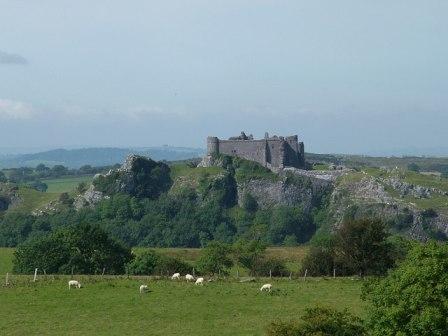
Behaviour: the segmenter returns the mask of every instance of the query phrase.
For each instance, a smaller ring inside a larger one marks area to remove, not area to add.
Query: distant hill
[[[41,163],[51,166],[58,164],[71,168],[78,168],[84,165],[99,166],[105,166],[112,165],[123,162],[126,157],[130,154],[137,154],[150,157],[158,161],[162,160],[171,161],[183,160],[200,157],[204,155],[205,151],[199,148],[195,148],[173,147],[166,146],[162,147],[134,148],[93,148],[73,149],[69,150],[63,149],[58,149],[30,154],[8,155],[0,156],[0,168],[33,167]]]

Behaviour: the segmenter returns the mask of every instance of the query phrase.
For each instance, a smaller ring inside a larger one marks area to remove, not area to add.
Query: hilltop
[[[421,240],[431,238],[446,239],[448,231],[448,179],[440,172],[417,171],[409,170],[434,165],[434,159],[415,161],[408,158],[394,166],[369,167],[367,163],[344,165],[348,159],[317,155],[309,155],[309,170],[290,168],[272,171],[254,162],[227,156],[219,156],[207,164],[190,161],[166,163],[154,161],[142,156],[134,155],[129,157],[121,167],[104,168],[99,175],[64,176],[58,179],[43,180],[51,186],[45,193],[27,185],[8,182],[0,183],[1,222],[0,233],[3,237],[2,245],[14,246],[31,235],[43,233],[63,225],[74,225],[83,221],[95,222],[104,227],[115,237],[133,246],[198,247],[212,239],[230,242],[240,237],[265,240],[270,245],[295,245],[331,233],[345,218],[382,217],[393,233],[409,236]],[[387,163],[391,158],[384,158],[382,163]],[[444,162],[440,161],[438,167],[443,167]],[[82,182],[82,189],[77,185]]]
[[[0,157],[0,168],[35,167],[39,164],[45,164],[50,166],[61,165],[71,168],[78,168],[85,165],[95,166],[108,166],[123,162],[128,155],[135,154],[151,157],[155,160],[175,161],[196,158],[203,155],[204,150],[197,148],[177,147],[164,146],[160,147],[136,148],[101,148],[63,149],[58,149],[29,154],[5,155]]]

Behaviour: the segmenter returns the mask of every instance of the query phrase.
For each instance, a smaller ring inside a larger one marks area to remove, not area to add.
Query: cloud
[[[28,119],[32,118],[35,114],[35,110],[30,104],[23,102],[6,99],[0,99],[0,119],[13,120],[19,120]]]
[[[21,55],[8,53],[0,50],[0,66],[1,64],[6,65],[24,65],[28,64],[28,61],[22,56]]]

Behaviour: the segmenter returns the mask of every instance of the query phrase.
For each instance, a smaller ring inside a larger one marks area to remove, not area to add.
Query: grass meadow
[[[254,282],[240,283],[235,279],[212,282],[199,286],[183,281],[157,280],[146,277],[131,277],[73,276],[84,285],[81,289],[67,289],[68,276],[40,276],[35,284],[31,280],[33,276],[12,276],[10,286],[0,286],[0,329],[3,335],[262,335],[269,322],[276,319],[289,320],[297,318],[302,314],[305,308],[318,304],[341,309],[346,308],[354,314],[363,316],[364,304],[360,299],[361,281],[346,278],[326,279],[322,278],[298,279],[258,279]],[[260,292],[259,287],[268,281],[274,285],[272,293]],[[149,284],[150,292],[143,294],[138,293],[140,284]]]
[[[51,179],[43,179],[42,182],[46,183],[48,187],[47,193],[56,193],[71,192],[76,188],[79,183],[83,182],[89,184],[92,182],[93,176],[76,176],[72,177],[68,177]]]
[[[266,327],[274,319],[290,320],[297,318],[303,313],[305,308],[318,304],[348,310],[359,316],[363,316],[365,304],[360,299],[362,281],[349,278],[301,278],[294,275],[291,281],[287,278],[259,278],[252,282],[241,282],[233,276],[207,283],[202,287],[183,281],[173,281],[156,277],[96,276],[76,275],[72,276],[39,274],[36,283],[32,281],[33,275],[12,275],[13,248],[0,248],[0,330],[3,335],[263,335]],[[268,254],[295,264],[301,260],[306,251],[306,247],[286,248],[269,248]],[[160,252],[194,262],[200,256],[200,249],[156,249]],[[80,289],[68,289],[67,281],[72,278],[79,280],[84,286]],[[273,283],[273,293],[260,293],[259,288],[266,282]],[[140,284],[149,284],[150,292],[143,294],[138,293]],[[6,272],[10,273],[8,286],[4,285]],[[144,249],[139,248],[135,251],[140,254]]]

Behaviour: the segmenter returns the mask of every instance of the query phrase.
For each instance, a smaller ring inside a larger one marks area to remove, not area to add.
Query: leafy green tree
[[[438,336],[447,335],[448,327],[448,245],[432,242],[426,244],[414,246],[400,266],[389,274],[386,278],[371,283],[364,288],[364,298],[368,299],[371,303],[368,315],[368,322],[372,335],[395,335],[410,336],[417,335]]]
[[[29,186],[31,188],[41,192],[46,192],[48,188],[48,185],[39,180],[38,180],[28,183],[27,186]]]
[[[350,273],[359,273],[360,275],[379,274],[384,274],[388,268],[393,267],[393,260],[390,254],[391,247],[387,240],[389,235],[383,222],[377,219],[369,219],[364,219],[345,221],[338,230],[335,236],[335,245],[334,249],[335,257],[335,261]]]
[[[420,172],[420,167],[415,163],[410,163],[407,165],[407,169],[414,172]]]
[[[250,241],[244,240],[238,240],[233,246],[233,254],[238,264],[248,269],[251,274],[255,274],[257,269],[263,261],[265,257],[266,245],[260,241],[254,240]]]
[[[0,171],[0,183],[4,183],[7,182],[7,179],[3,171]]]
[[[64,165],[56,165],[51,168],[51,172],[52,176],[57,177],[64,176],[62,175],[67,175],[68,171],[68,168],[63,166]]]
[[[217,274],[225,275],[228,274],[228,270],[233,264],[231,257],[231,249],[229,245],[219,242],[215,241],[211,241],[202,251],[201,256],[197,264],[199,269],[202,273],[214,275]]]
[[[307,270],[310,276],[314,276],[331,275],[335,267],[334,256],[334,252],[332,247],[316,246],[311,246],[309,250],[302,263],[302,271]],[[337,270],[340,272],[340,269]]]
[[[303,317],[302,316],[300,321],[285,322],[279,321],[275,321],[270,324],[267,329],[267,335],[270,336],[362,336],[367,334],[361,320],[357,317],[350,314],[347,310],[339,311],[329,308],[321,307],[307,308]]]
[[[14,271],[20,273],[32,273],[36,267],[44,270],[48,273],[56,273],[69,274],[72,270],[77,273],[84,274],[93,274],[101,271],[104,267],[107,274],[120,274],[124,273],[126,263],[130,261],[132,257],[130,249],[126,248],[116,241],[108,237],[105,231],[96,226],[92,226],[87,224],[83,224],[73,227],[59,230],[46,236],[37,237],[26,242],[18,247],[15,253],[14,264]]]
[[[137,275],[166,275],[171,274],[175,272],[186,273],[191,271],[192,267],[186,263],[178,259],[171,257],[162,255],[158,253],[153,250],[149,250],[144,252],[133,259],[127,266],[127,270],[128,274]]]
[[[243,198],[243,203],[242,205],[243,209],[244,209],[249,212],[252,213],[256,212],[258,209],[258,205],[257,201],[254,196],[253,196],[249,193],[245,193],[244,197]]]

